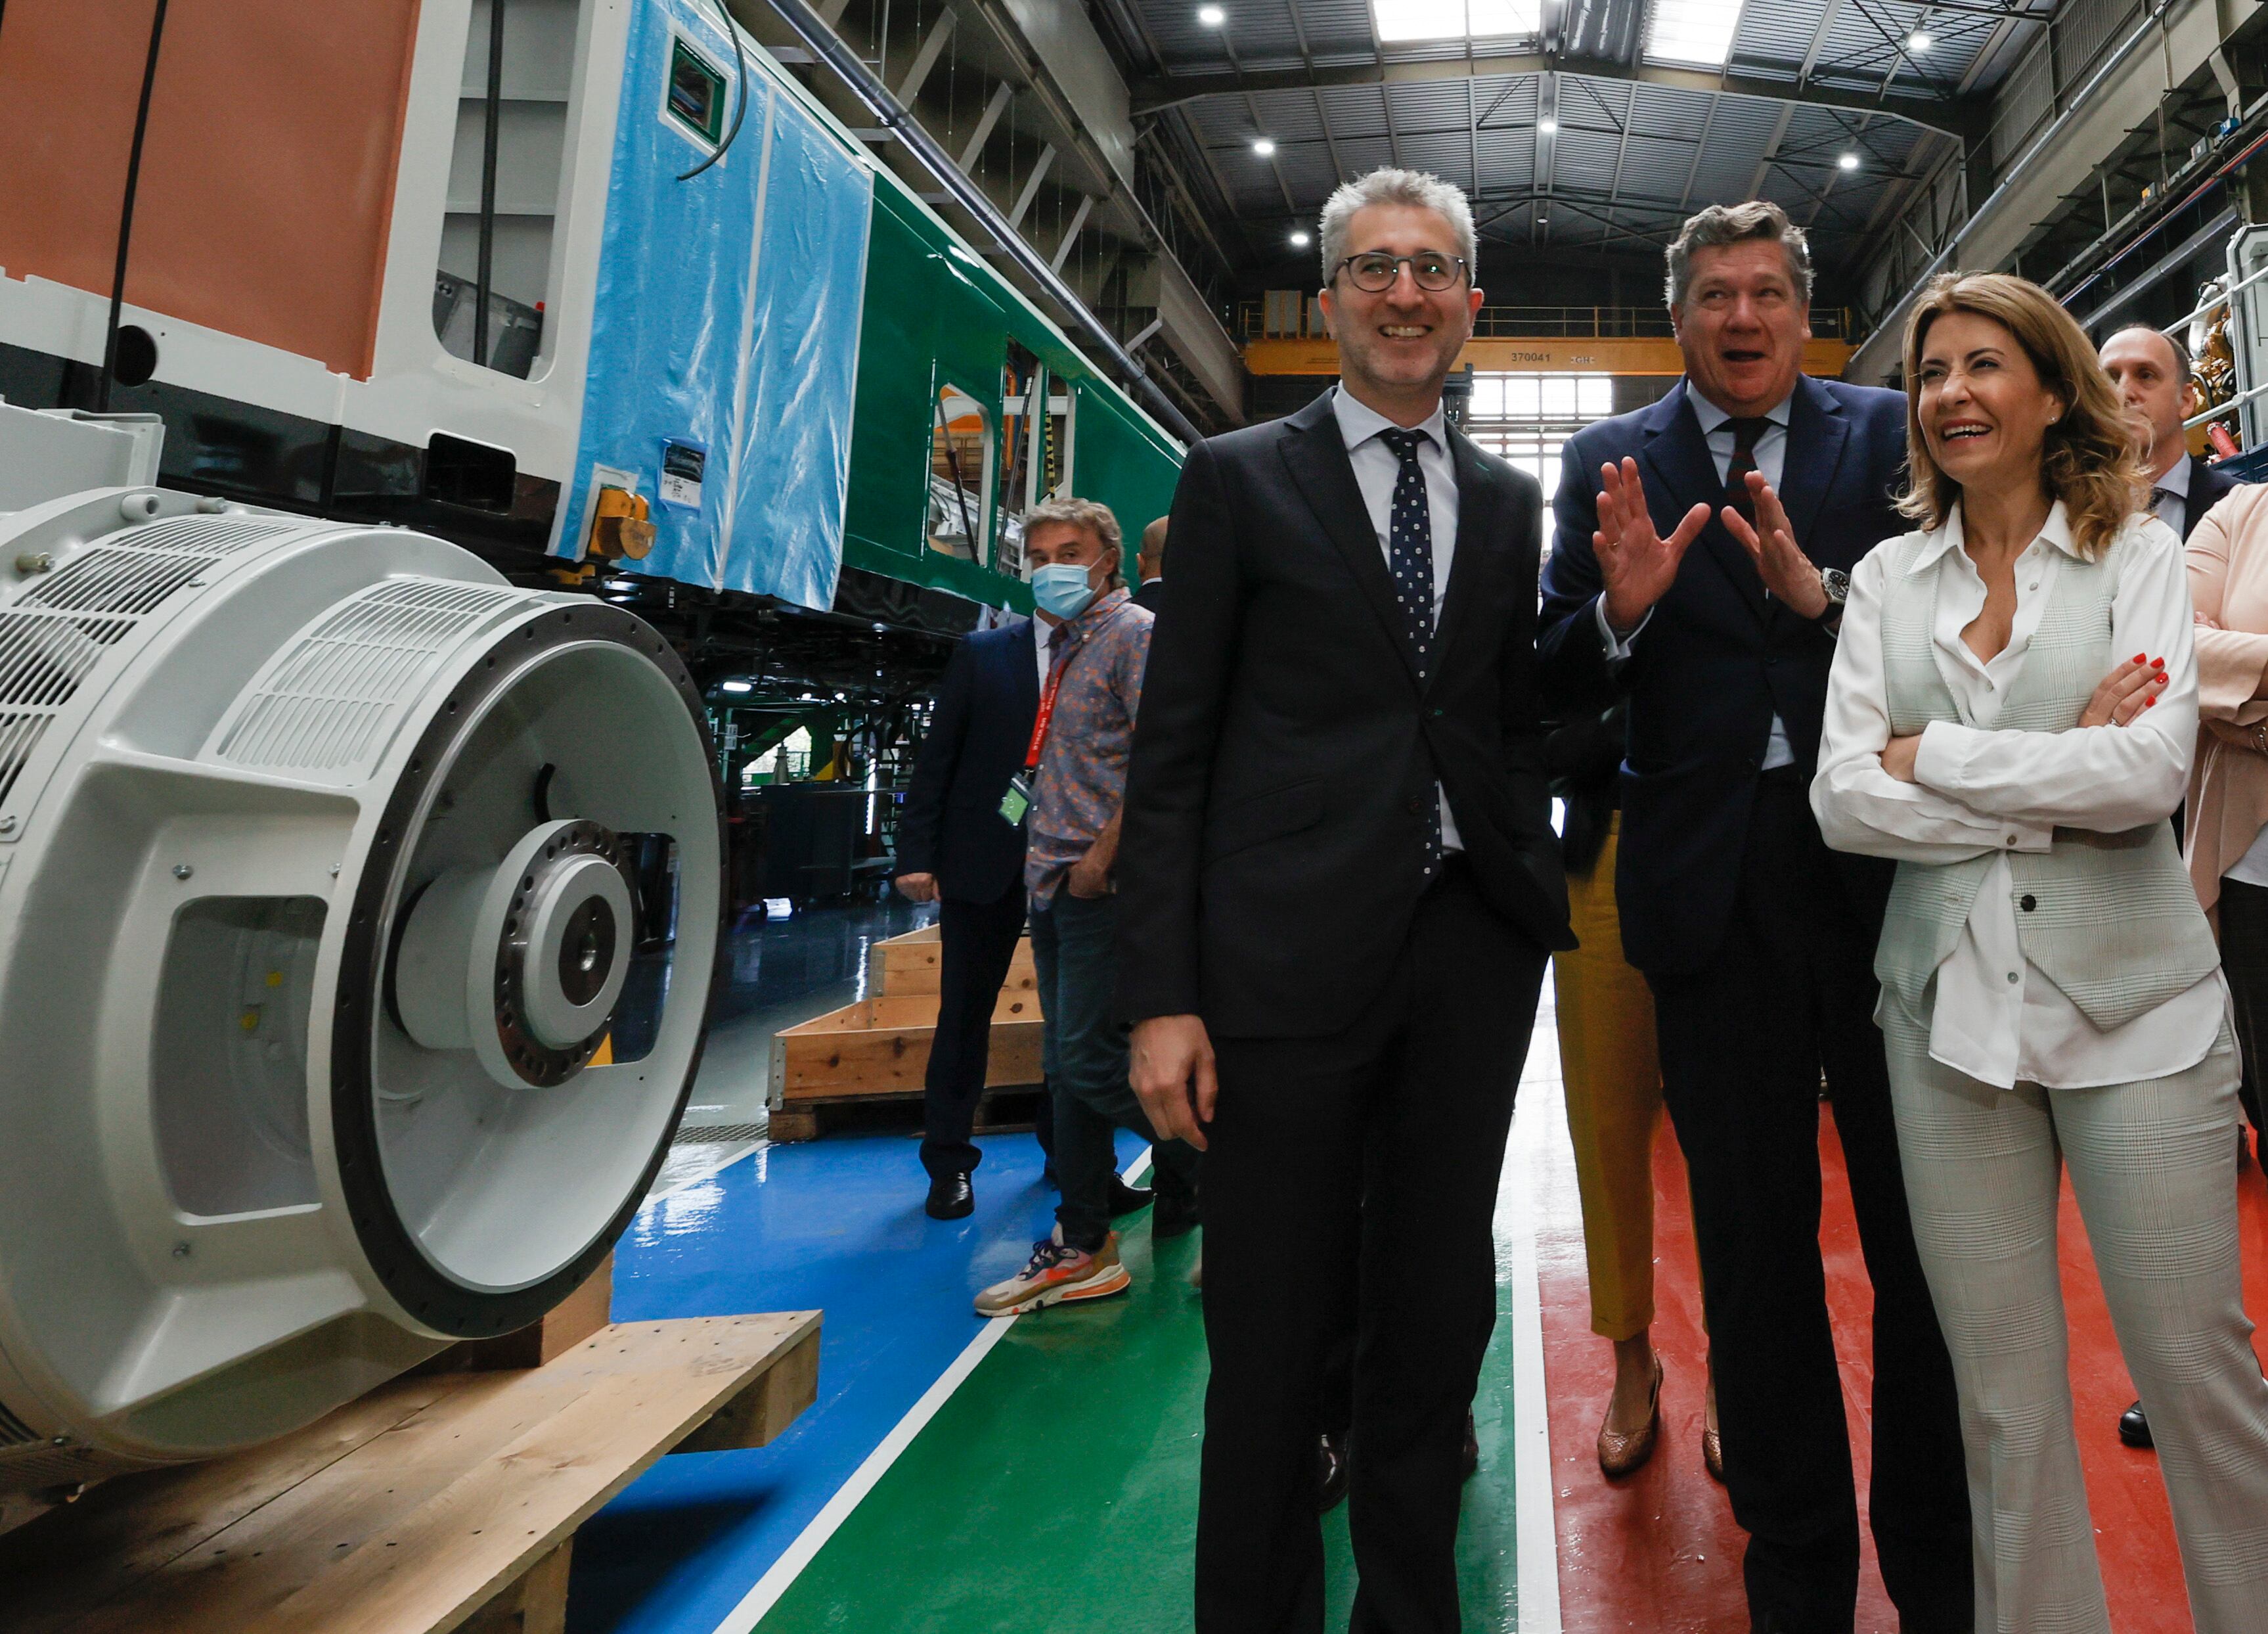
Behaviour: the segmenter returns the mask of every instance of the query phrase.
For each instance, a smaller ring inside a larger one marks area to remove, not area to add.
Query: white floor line
[[[902,1453],[1020,1317],[987,1320],[968,1344],[832,1497],[782,1555],[717,1626],[714,1634],[750,1634]],[[1147,1148],[1127,1166],[1121,1178],[1128,1184],[1150,1163]]]
[[[769,1146],[769,1141],[756,1140],[742,1142],[725,1143],[725,1154],[705,1166],[689,1172],[671,1177],[666,1183],[658,1179],[657,1187],[641,1202],[641,1209],[666,1200],[693,1186],[705,1182],[748,1156]]]
[[[1536,1187],[1543,1144],[1550,1131],[1565,1129],[1554,1058],[1549,1079],[1535,1070],[1522,1086],[1506,1163],[1513,1171],[1498,1215],[1509,1255],[1512,1293],[1517,1634],[1562,1634],[1563,1616],[1557,1577],[1555,1495],[1543,1338],[1537,1238]],[[1557,1052],[1549,1012],[1539,1019],[1532,1051]]]

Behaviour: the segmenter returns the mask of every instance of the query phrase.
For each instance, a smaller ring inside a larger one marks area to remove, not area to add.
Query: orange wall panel
[[[370,372],[418,7],[417,0],[192,0],[171,4],[152,95],[125,295],[130,304],[285,350],[362,378]],[[36,276],[108,296],[135,113],[147,48],[153,0],[8,0],[0,35],[0,266],[11,277]]]

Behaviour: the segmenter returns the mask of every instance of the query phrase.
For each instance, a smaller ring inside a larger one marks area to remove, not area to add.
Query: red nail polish
[[[2152,666],[2154,669],[2162,670],[2164,667],[2164,662],[2162,658],[2152,659]]]
[[[2146,659],[2145,654],[2136,654],[2132,662],[2138,665],[2145,663]]]
[[[2155,699],[2154,695],[2146,699],[2146,707],[2154,706]]]

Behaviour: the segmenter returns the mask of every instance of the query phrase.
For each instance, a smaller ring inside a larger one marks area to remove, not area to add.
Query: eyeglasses
[[[1377,251],[1344,257],[1335,270],[1344,270],[1355,287],[1366,292],[1383,293],[1394,285],[1402,266],[1408,265],[1419,289],[1437,292],[1453,288],[1466,274],[1465,260],[1435,252],[1398,256]]]

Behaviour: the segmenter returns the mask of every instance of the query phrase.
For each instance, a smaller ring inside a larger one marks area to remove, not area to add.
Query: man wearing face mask
[[[1047,670],[1025,768],[1004,802],[1003,815],[1028,824],[1026,872],[1034,961],[1044,1023],[1044,1063],[1053,1098],[1054,1163],[1061,1194],[1055,1231],[1036,1244],[1025,1270],[984,1290],[975,1302],[979,1315],[1004,1316],[1122,1292],[1130,1283],[1110,1228],[1115,1129],[1123,1126],[1152,1143],[1156,1180],[1153,1238],[1183,1235],[1197,1223],[1197,1152],[1186,1144],[1159,1140],[1129,1084],[1126,1041],[1113,1016],[1117,912],[1113,876],[1129,757],[1150,646],[1152,615],[1133,603],[1120,578],[1121,532],[1112,512],[1092,500],[1053,499],[1027,513],[1024,536]]]

